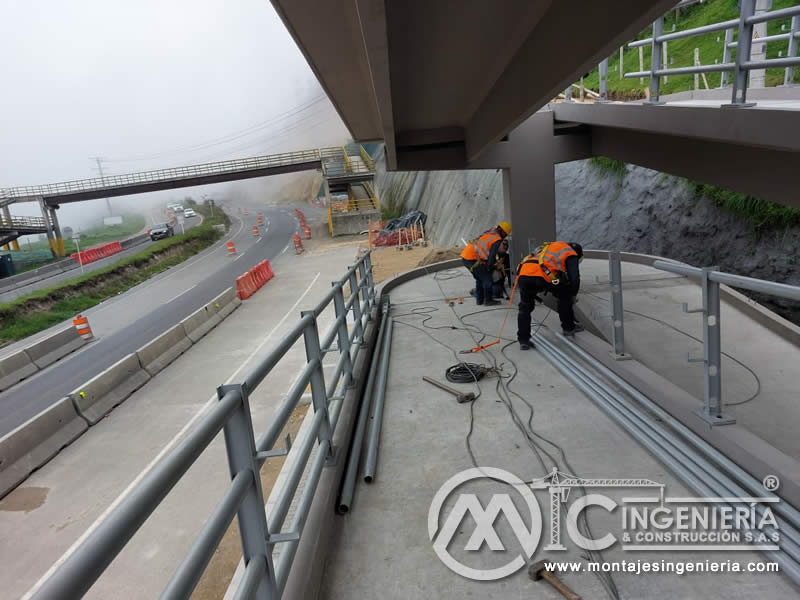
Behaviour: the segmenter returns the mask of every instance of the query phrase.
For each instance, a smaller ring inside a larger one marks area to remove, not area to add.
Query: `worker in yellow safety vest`
[[[495,305],[500,303],[493,299],[492,289],[493,285],[492,273],[496,262],[497,252],[503,239],[511,233],[511,224],[504,221],[499,223],[497,227],[491,229],[466,245],[460,255],[463,264],[471,273],[476,280],[475,297],[478,305]]]
[[[531,316],[537,300],[542,300],[536,295],[540,292],[551,293],[557,298],[557,307],[563,334],[570,337],[584,329],[575,319],[573,306],[580,288],[580,275],[578,266],[583,257],[583,250],[580,243],[558,241],[544,243],[536,252],[525,257],[517,268],[517,285],[520,295],[518,314],[518,331],[517,335],[521,350],[527,350],[533,347],[531,339]]]

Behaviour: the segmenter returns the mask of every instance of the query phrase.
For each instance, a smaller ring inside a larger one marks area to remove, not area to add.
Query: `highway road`
[[[54,274],[50,277],[14,288],[4,288],[2,284],[6,280],[0,280],[0,302],[9,302],[30,292],[52,286],[65,281],[81,276],[81,270],[78,268],[67,272]],[[122,259],[142,251],[153,242],[148,240],[114,255],[89,264],[84,266],[84,273],[89,273],[109,266]],[[159,211],[153,210],[148,216],[148,227],[167,220]],[[187,230],[202,223],[203,217],[198,214],[198,217],[185,220],[184,229]],[[180,232],[179,228],[176,224],[176,230]]]
[[[271,259],[286,251],[297,228],[297,222],[289,208],[251,206],[249,217],[231,214],[233,225],[228,235],[220,242],[184,263],[175,267],[113,299],[109,300],[86,312],[97,340],[31,378],[0,394],[0,436],[4,435],[69,393],[101,371],[140,347],[234,284],[237,277],[263,259]],[[264,213],[266,228],[261,238],[252,235],[252,225],[256,225],[256,209]],[[233,240],[239,253],[234,257],[228,256],[225,246],[227,240]]]

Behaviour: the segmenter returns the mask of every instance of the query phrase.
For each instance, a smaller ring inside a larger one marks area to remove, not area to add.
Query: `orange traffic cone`
[[[233,242],[229,241],[228,243],[227,241],[227,247],[228,255],[231,256],[236,254],[236,250]]]
[[[93,338],[93,334],[88,322],[88,318],[85,317],[79,314],[73,320],[73,324],[81,337],[85,340],[89,340]]]
[[[296,253],[297,254],[301,254],[304,250],[303,246],[302,241],[299,235],[295,234],[293,237],[294,245]]]

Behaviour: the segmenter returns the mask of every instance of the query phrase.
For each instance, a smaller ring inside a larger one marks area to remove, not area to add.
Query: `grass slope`
[[[667,42],[668,68],[694,66],[694,49],[698,47],[701,65],[714,64],[715,60],[722,62],[725,32],[721,31]],[[664,33],[672,33],[674,24],[676,32],[722,21],[738,18],[737,0],[709,0],[705,2],[683,9],[678,17],[673,9],[665,16]],[[649,79],[645,77],[642,84],[638,79],[620,79],[619,66],[619,50],[609,57],[608,89],[610,98],[627,98],[644,97],[643,90],[649,86]],[[668,76],[668,81],[661,80],[661,93],[666,94],[694,89],[694,75]],[[623,54],[624,72],[639,71],[639,48],[626,49]],[[767,23],[768,35],[788,33],[792,19],[782,19]],[[780,51],[785,58],[788,48],[788,40],[767,43],[767,58],[777,58]],[[768,87],[782,85],[784,80],[784,68],[767,70],[765,83]],[[594,68],[584,80],[584,86],[599,91],[598,69]],[[773,11],[800,4],[797,0],[773,0]],[[719,87],[722,74],[709,72],[706,76],[711,88]],[[649,70],[651,55],[650,46],[643,48],[643,70]],[[652,27],[648,27],[638,35],[636,39],[643,39],[652,37]],[[800,82],[800,67],[795,72],[795,82]],[[731,50],[731,61],[735,60],[736,48]],[[701,76],[700,87],[704,89]],[[734,32],[735,41],[739,32]],[[786,30],[781,30],[783,24]]]

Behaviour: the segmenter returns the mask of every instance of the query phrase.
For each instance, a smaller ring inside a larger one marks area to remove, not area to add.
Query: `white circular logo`
[[[769,492],[773,492],[777,490],[780,486],[780,482],[779,478],[775,475],[770,474],[765,476],[762,483],[764,488]]]
[[[448,568],[465,578],[482,581],[498,580],[514,573],[522,568],[535,551],[539,543],[542,527],[541,511],[533,491],[521,479],[502,469],[490,467],[481,467],[464,470],[447,480],[434,496],[428,513],[428,532],[436,554]],[[505,549],[494,529],[494,522],[502,511],[524,551],[524,556],[519,555],[503,566],[492,569],[477,569],[463,565],[446,550],[463,519],[468,512],[477,525],[465,547],[467,551],[478,551],[485,542],[491,551],[500,551]],[[469,480],[490,478],[507,483],[520,494],[530,514],[530,529],[528,529],[508,494],[502,493],[494,494],[487,506],[483,507],[475,494],[462,493],[445,519],[443,526],[439,529],[439,521],[444,502],[456,488]]]

